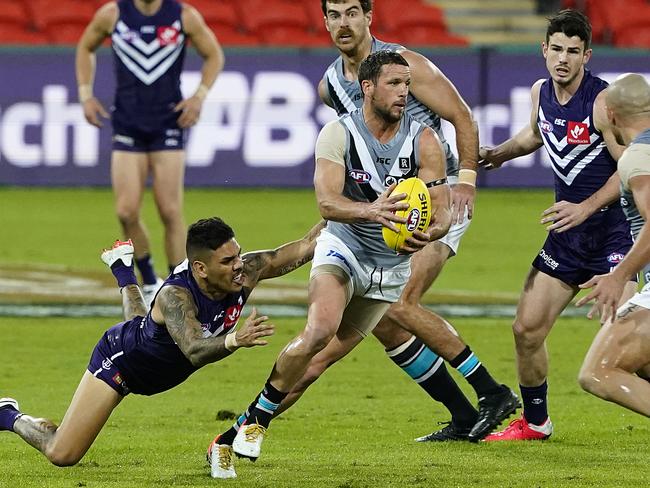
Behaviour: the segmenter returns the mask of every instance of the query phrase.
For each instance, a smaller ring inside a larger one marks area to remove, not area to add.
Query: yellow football
[[[394,188],[393,193],[396,194],[404,193],[407,195],[404,201],[409,204],[408,209],[397,211],[396,216],[405,217],[407,221],[404,224],[394,223],[399,232],[395,232],[387,227],[383,227],[382,232],[384,240],[388,247],[395,251],[399,251],[404,242],[417,230],[424,231],[428,228],[431,216],[431,202],[429,192],[424,182],[415,176],[402,181]]]

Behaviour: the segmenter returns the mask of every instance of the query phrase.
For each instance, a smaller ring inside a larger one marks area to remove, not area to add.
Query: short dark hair
[[[402,55],[394,51],[382,50],[370,54],[361,64],[359,68],[358,77],[359,84],[360,83],[365,80],[369,80],[376,84],[383,65],[395,64],[409,67],[408,63]]]
[[[372,10],[372,0],[359,0],[363,13],[367,13]],[[327,2],[334,3],[341,3],[346,0],[321,0],[321,6],[323,14],[327,16]]]
[[[234,237],[234,232],[232,228],[221,219],[217,217],[211,217],[213,218],[201,219],[190,226],[187,233],[186,252],[190,262],[196,259],[200,253],[210,250],[215,250]]]
[[[551,35],[559,32],[563,33],[569,37],[578,36],[584,43],[584,50],[589,49],[591,43],[592,31],[591,25],[589,19],[582,13],[576,10],[570,9],[564,9],[548,19],[548,25],[546,35],[546,43],[548,44]]]

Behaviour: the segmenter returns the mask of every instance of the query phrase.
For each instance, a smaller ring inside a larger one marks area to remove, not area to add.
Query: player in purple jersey
[[[547,383],[548,361],[545,340],[557,318],[579,291],[579,285],[595,275],[609,272],[631,247],[630,231],[618,202],[619,186],[615,163],[623,149],[616,141],[606,114],[604,90],[607,84],[584,69],[591,56],[591,27],[587,18],[578,11],[563,10],[550,19],[542,48],[550,78],[536,82],[531,88],[532,108],[530,123],[512,138],[493,148],[480,148],[481,164],[488,169],[500,167],[505,161],[533,152],[544,145],[551,159],[555,178],[556,203],[543,212],[541,223],[547,226],[549,234],[526,279],[513,324],[518,374],[524,407],[523,415],[504,430],[486,437],[485,441],[546,439],[554,432],[547,408]],[[628,275],[623,301],[631,296],[636,285]]]
[[[224,65],[224,55],[215,37],[197,10],[189,5],[172,0],[121,0],[107,3],[99,9],[78,43],[76,57],[76,73],[80,99],[87,121],[100,128],[108,113],[93,93],[95,66],[95,51],[107,37],[111,36],[117,85],[111,115],[113,138],[111,177],[115,199],[115,209],[124,234],[133,240],[135,248],[135,263],[141,273],[145,298],[150,301],[161,282],[155,273],[150,255],[150,242],[140,211],[146,180],[151,174],[154,200],[164,227],[165,249],[170,270],[184,259],[185,224],[183,218],[184,144],[186,130],[198,121],[204,99]],[[187,39],[203,59],[200,84],[192,96],[183,100],[180,89],[180,79]]]
[[[275,329],[266,316],[257,316],[255,309],[238,330],[234,330],[245,301],[259,281],[288,273],[311,259],[322,223],[317,225],[302,239],[288,243],[274,250],[251,252],[243,255],[231,228],[219,218],[199,220],[188,229],[186,249],[188,259],[176,268],[157,294],[150,310],[146,307],[136,280],[133,264],[134,249],[130,241],[120,242],[102,254],[102,260],[110,266],[123,295],[125,321],[109,329],[100,340],[92,353],[90,361],[60,426],[47,419],[31,417],[20,412],[16,401],[7,397],[0,400],[0,430],[12,431],[46,456],[49,461],[58,466],[75,465],[86,453],[113,411],[128,393],[152,395],[174,387],[204,365],[223,359],[239,348],[265,345]]]
[[[609,117],[615,134],[622,144],[628,145],[621,158],[618,165],[626,214],[631,223],[636,240],[629,253],[611,273],[594,277],[580,288],[594,287],[593,291],[579,301],[578,305],[597,300],[588,317],[599,309],[601,317],[613,316],[614,320],[601,328],[593,342],[583,364],[579,377],[580,385],[587,391],[603,399],[614,402],[650,418],[650,325],[650,284],[646,284],[643,289],[617,310],[628,276],[643,269],[650,261],[650,231],[647,226],[650,215],[650,84],[642,75],[631,73],[617,78],[607,90],[606,101]]]

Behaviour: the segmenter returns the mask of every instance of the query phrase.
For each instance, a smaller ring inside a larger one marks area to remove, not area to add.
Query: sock
[[[122,288],[128,285],[136,285],[138,284],[133,267],[124,265],[120,259],[111,265],[111,270],[117,281],[119,287]]]
[[[153,260],[149,254],[148,254],[140,258],[135,258],[134,260],[139,271],[142,277],[143,283],[145,285],[149,285],[156,284],[157,278],[153,266]]]
[[[230,429],[220,435],[219,440],[219,444],[226,445],[232,445],[236,436],[236,435],[240,428],[246,421],[249,417],[251,412],[257,403],[259,399],[259,394],[244,413],[239,416],[236,422],[232,425]]]
[[[458,370],[465,378],[475,390],[479,398],[491,394],[498,393],[502,388],[491,376],[470,348],[466,345],[465,349],[449,362],[451,366]]]
[[[0,431],[13,431],[14,424],[18,417],[22,415],[20,411],[16,410],[13,406],[6,406],[0,409]]]
[[[545,382],[536,387],[527,387],[520,385],[520,390],[522,395],[522,399],[525,419],[530,423],[537,425],[541,425],[548,419],[547,400],[547,392],[548,388],[547,381],[543,381]]]
[[[267,381],[254,406],[250,411],[247,421],[248,424],[252,421],[264,427],[268,427],[275,411],[277,410],[281,402],[288,394],[288,392],[281,392],[272,386],[268,380]]]
[[[477,418],[477,411],[467,399],[449,374],[442,359],[432,351],[417,337],[413,336],[410,340],[398,347],[387,351],[388,357],[413,379],[430,397],[444,405],[452,415],[452,421],[457,425],[468,427],[473,426]]]

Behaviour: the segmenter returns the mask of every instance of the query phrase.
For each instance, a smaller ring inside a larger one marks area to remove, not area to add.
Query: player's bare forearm
[[[617,171],[615,172],[600,189],[585,200],[582,203],[589,212],[590,215],[596,212],[602,208],[619,200],[620,196],[620,179]]]
[[[148,311],[148,310],[143,297],[139,285],[127,285],[121,289],[123,309],[125,320],[129,320],[137,316],[145,317]]]
[[[316,243],[316,239],[325,225],[325,221],[321,219],[302,239],[290,242],[279,247],[273,250],[259,251],[248,253],[243,256],[244,264],[244,271],[249,283],[284,275],[300,267],[308,262],[312,259]]]
[[[173,286],[164,286],[157,297],[157,307],[162,315],[167,330],[187,359],[197,368],[219,360],[232,353],[225,348],[225,336],[203,337],[203,331],[200,323],[196,317],[196,307],[189,293],[184,289]]]
[[[459,121],[453,121],[456,133],[456,144],[459,157],[459,161],[460,169],[467,169],[476,171],[478,164],[479,153],[478,152],[479,148],[478,125],[472,118],[471,113],[466,116],[459,118]]]

